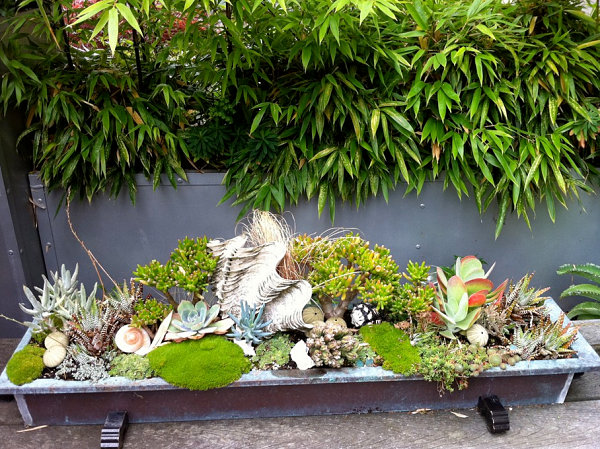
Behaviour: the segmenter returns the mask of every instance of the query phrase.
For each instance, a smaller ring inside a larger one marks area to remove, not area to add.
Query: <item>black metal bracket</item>
[[[113,448],[122,449],[126,430],[128,425],[127,411],[120,411],[118,412],[112,412],[108,414],[101,432],[101,443],[100,448]]]
[[[485,418],[488,429],[490,433],[501,433],[510,430],[510,426],[508,412],[504,407],[496,394],[484,397],[479,397],[477,408],[478,412]]]

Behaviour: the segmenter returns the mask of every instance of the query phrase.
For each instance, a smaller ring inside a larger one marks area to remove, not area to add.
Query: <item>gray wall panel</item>
[[[557,210],[556,225],[547,216],[544,205],[539,206],[538,215],[532,221],[533,232],[515,215],[508,215],[503,232],[497,240],[493,240],[497,210],[493,204],[485,215],[479,216],[473,200],[466,198],[459,200],[454,191],[443,191],[441,182],[427,182],[419,198],[413,193],[404,197],[401,190],[391,193],[388,205],[382,198],[373,199],[358,209],[351,204],[338,204],[335,226],[359,229],[368,240],[388,246],[402,269],[409,260],[445,265],[452,263],[454,255],[476,254],[489,262],[498,262],[492,279],[499,283],[506,277],[517,278],[529,271],[535,271],[534,286],[551,286],[551,294],[556,297],[569,285],[570,279],[555,275],[556,268],[563,263],[600,262],[597,255],[600,244],[600,209],[597,196],[582,196],[582,204],[588,213],[574,200],[567,210]],[[176,244],[178,238],[201,235],[228,238],[234,235],[239,208],[216,205],[226,190],[220,184],[223,175],[189,173],[190,183],[180,183],[177,191],[166,185],[154,192],[147,181],[140,178],[136,206],[132,205],[125,193],[116,199],[100,197],[91,203],[76,201],[72,207],[73,222],[79,234],[100,261],[117,280],[128,278],[138,263],[144,264],[154,258],[163,262]],[[46,209],[38,209],[41,235],[49,240],[45,256],[49,267],[56,267],[56,261],[72,266],[79,260],[82,280],[92,284],[96,277],[87,257],[68,230],[64,209],[54,216],[60,195],[53,193],[44,199]],[[297,233],[321,233],[332,227],[326,211],[319,219],[314,201],[291,208]],[[575,300],[564,300],[559,303],[567,309]],[[49,223],[52,229],[44,229]]]

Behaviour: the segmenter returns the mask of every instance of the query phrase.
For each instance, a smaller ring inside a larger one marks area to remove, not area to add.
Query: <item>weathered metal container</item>
[[[493,368],[470,380],[466,390],[440,395],[436,383],[425,381],[422,377],[397,375],[379,367],[270,371],[252,371],[227,387],[208,391],[191,391],[173,386],[158,378],[134,382],[121,378],[113,378],[97,383],[41,379],[19,387],[8,381],[5,370],[0,377],[0,394],[14,394],[24,421],[28,425],[50,424],[54,425],[101,424],[110,411],[127,410],[131,422],[151,422],[358,413],[405,411],[421,408],[439,409],[474,407],[480,395],[497,394],[505,405],[521,405],[563,403],[574,374],[600,369],[600,358],[580,333],[573,347],[578,356],[570,359],[521,362],[504,370]],[[560,309],[552,299],[546,303],[554,320],[559,316]],[[30,337],[26,334],[17,350],[26,345]]]

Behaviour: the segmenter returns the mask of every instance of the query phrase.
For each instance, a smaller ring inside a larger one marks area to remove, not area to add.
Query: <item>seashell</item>
[[[120,351],[127,353],[137,353],[138,351],[143,352],[147,351],[151,344],[151,340],[149,334],[143,329],[137,328],[127,325],[120,328],[116,334],[114,339],[117,347]]]
[[[265,330],[271,332],[311,328],[302,318],[304,306],[311,300],[312,288],[307,281],[286,279],[277,274],[277,266],[288,250],[285,242],[273,242],[253,247],[245,247],[248,238],[243,235],[225,241],[213,240],[207,245],[219,259],[213,277],[214,290],[219,302],[222,317],[227,318],[229,313],[239,318],[241,299],[251,307],[259,307],[265,304],[263,316],[265,320],[272,322]]]
[[[331,317],[325,322],[327,323],[331,323],[336,324],[344,328],[347,328],[347,325],[344,319],[340,317]]]
[[[67,353],[66,347],[60,344],[56,344],[52,346],[45,351],[43,357],[43,362],[46,367],[52,368],[59,366],[65,358]]]
[[[314,306],[310,306],[303,309],[302,318],[306,324],[312,324],[316,321],[324,321],[324,315],[322,311],[319,307]]]
[[[56,331],[51,333],[45,338],[44,342],[44,346],[49,349],[53,346],[59,345],[64,347],[68,346],[69,340],[68,336],[63,333],[59,331]]]
[[[469,342],[469,343],[483,347],[487,344],[489,336],[488,332],[482,325],[478,324],[473,324],[466,332],[466,336]]]

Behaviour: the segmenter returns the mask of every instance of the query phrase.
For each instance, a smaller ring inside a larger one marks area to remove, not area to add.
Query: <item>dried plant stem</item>
[[[87,248],[85,244],[76,232],[72,223],[70,212],[70,203],[71,191],[70,187],[67,191],[66,200],[66,209],[67,221],[71,232],[75,238],[84,250],[90,259],[95,270],[101,286],[104,293],[106,291],[99,269],[105,274],[114,285],[118,288],[118,285],[110,275],[99,262],[92,252]]]

